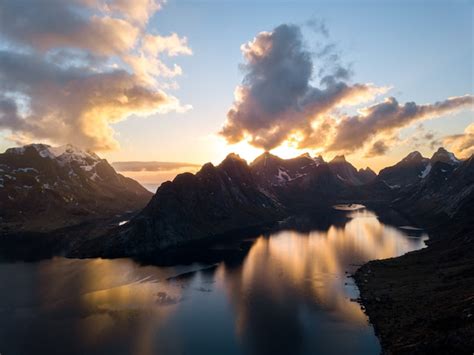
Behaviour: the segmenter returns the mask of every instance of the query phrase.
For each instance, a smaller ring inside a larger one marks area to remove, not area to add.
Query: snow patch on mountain
[[[421,176],[419,177],[423,179],[427,177],[430,172],[432,168],[432,167],[431,163],[427,165],[425,169],[424,169],[420,175]]]

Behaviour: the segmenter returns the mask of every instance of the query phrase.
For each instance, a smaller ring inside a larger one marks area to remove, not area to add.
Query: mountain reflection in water
[[[422,247],[427,236],[420,231],[400,229],[381,223],[374,213],[362,209],[346,213],[350,219],[330,225],[325,231],[317,230],[304,232],[288,229],[256,238],[242,261],[212,265],[199,263],[169,267],[142,266],[129,259],[107,260],[98,259],[78,260],[56,258],[35,263],[0,263],[0,279],[4,289],[0,297],[0,352],[7,354],[100,353],[131,354],[376,354],[380,352],[379,343],[358,304],[349,300],[358,296],[357,290],[348,274],[368,260],[397,256]]]

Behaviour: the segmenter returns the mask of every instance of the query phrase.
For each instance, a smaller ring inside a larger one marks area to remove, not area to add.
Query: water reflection
[[[396,256],[423,247],[426,236],[419,232],[413,237],[414,230],[400,229],[381,223],[373,213],[364,209],[348,212],[348,219],[331,224],[324,230],[309,230],[306,225],[297,232],[294,227],[256,238],[243,261],[238,263],[198,264],[171,267],[141,266],[130,260],[71,260],[60,258],[34,263],[0,263],[0,281],[5,291],[0,296],[0,349],[1,353],[30,354],[76,353],[153,354],[302,354],[311,353],[334,354],[379,354],[379,344],[358,304],[349,299],[357,297],[357,289],[347,275],[367,260]]]

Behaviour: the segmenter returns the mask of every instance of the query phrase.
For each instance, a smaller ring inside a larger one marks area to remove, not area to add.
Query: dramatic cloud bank
[[[443,143],[449,147],[456,155],[462,158],[467,158],[474,154],[474,122],[466,128],[463,134],[454,135],[450,136],[444,138]]]
[[[282,25],[269,32],[263,32],[257,35],[255,39],[241,47],[245,62],[242,66],[245,74],[241,85],[236,88],[234,104],[227,114],[227,119],[221,133],[229,143],[236,143],[244,140],[255,146],[269,150],[287,142],[298,148],[310,148],[336,152],[351,153],[359,149],[365,149],[368,157],[384,154],[389,149],[390,143],[397,141],[398,130],[416,122],[474,107],[472,95],[451,98],[432,104],[419,105],[413,102],[399,104],[395,98],[390,97],[381,102],[358,110],[358,115],[343,114],[343,109],[373,101],[378,96],[386,93],[388,88],[365,83],[350,84],[351,70],[341,65],[334,44],[326,44],[313,53],[306,47],[300,27],[292,25]],[[311,28],[321,34],[325,40],[329,33],[323,23],[311,23]],[[315,87],[314,81],[320,85]]]
[[[314,73],[313,54],[305,47],[300,28],[292,25],[282,25],[270,32],[262,32],[251,42],[242,46],[242,50],[246,63],[242,66],[246,73],[241,86],[236,89],[234,105],[228,113],[226,123],[221,133],[232,144],[247,138],[253,145],[269,150],[298,134],[300,143],[308,144],[319,139],[314,134],[313,122],[338,107],[346,105],[355,105],[371,99],[376,95],[384,92],[385,88],[378,88],[368,84],[358,84],[350,85],[345,82],[349,75],[349,71],[338,64],[320,78],[321,88],[312,86],[310,82]],[[327,47],[318,55],[322,62],[325,56],[331,55],[331,48]]]
[[[359,115],[348,117],[344,117],[335,127],[336,134],[328,149],[334,151],[352,151],[357,149],[363,147],[365,143],[380,135],[390,136],[398,129],[405,127],[415,122],[434,117],[454,112],[463,108],[473,107],[473,96],[467,94],[466,96],[450,98],[446,100],[432,104],[421,105],[411,102],[400,105],[395,98],[391,97],[382,102],[361,110]],[[378,140],[371,149],[377,150],[376,144],[381,153],[384,153],[386,149],[379,149],[384,146]]]
[[[172,85],[169,80],[182,72],[179,66],[168,67],[162,60],[162,56],[192,55],[185,39],[175,34],[164,36],[147,33],[148,20],[161,6],[157,0],[138,0],[134,1],[116,0],[25,0],[20,1],[0,2],[0,128],[11,132],[10,138],[20,143],[36,140],[48,140],[54,143],[72,143],[82,147],[100,150],[115,149],[118,145],[111,125],[133,114],[146,115],[174,110],[185,111],[177,99],[162,90],[168,85]]]

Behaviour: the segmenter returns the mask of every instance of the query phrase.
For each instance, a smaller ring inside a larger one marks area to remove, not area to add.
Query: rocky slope
[[[370,168],[358,170],[342,156],[338,156],[329,163],[325,162],[321,156],[311,157],[308,153],[292,159],[282,159],[267,152],[256,158],[249,166],[259,187],[276,198],[284,205],[291,210],[328,206],[335,203],[339,200],[366,200],[383,198],[390,199],[390,190],[385,183],[376,183],[375,179],[376,175]]]
[[[429,173],[416,185],[407,190],[394,203],[394,207],[410,216],[417,222],[430,230],[429,247],[397,258],[370,262],[358,270],[355,277],[361,293],[361,299],[387,354],[409,354],[446,353],[471,354],[474,349],[474,173],[474,156],[462,162],[452,159],[452,155],[440,150],[442,156],[449,159],[439,159],[438,153],[429,161],[432,166]]]
[[[55,148],[44,144],[33,144],[22,147],[7,149],[0,157],[0,233],[15,233],[23,231],[47,231],[84,222],[88,220],[110,217],[143,208],[151,198],[152,194],[135,181],[116,173],[106,160],[99,158],[95,153],[83,151],[70,145]]]
[[[423,176],[427,171],[427,167],[429,164],[429,159],[425,158],[416,150],[408,155],[398,163],[393,166],[382,169],[379,173],[378,178],[384,181],[392,187],[397,188],[418,183]]]
[[[351,185],[358,186],[371,181],[370,171],[358,171],[353,165],[346,161],[345,156],[336,156],[329,164],[331,171],[335,174],[337,178],[341,180],[345,183]]]
[[[463,221],[474,215],[474,159],[472,157],[462,162],[450,160],[446,161],[442,160],[438,160],[435,153],[429,164],[430,171],[419,183],[407,189],[392,204],[397,208],[415,217],[425,225],[431,227],[448,223],[452,223],[458,220]]]
[[[178,175],[173,181],[164,183],[158,190],[149,205],[127,224],[108,233],[107,237],[93,238],[83,243],[71,255],[88,256],[125,256],[146,254],[161,251],[195,241],[210,238],[242,228],[247,228],[278,221],[283,217],[309,209],[314,210],[326,210],[339,201],[390,201],[393,196],[392,190],[383,182],[369,178],[370,183],[362,184],[365,179],[349,162],[342,158],[328,164],[320,157],[312,158],[307,154],[291,159],[282,159],[267,152],[248,165],[245,161],[234,154],[229,155],[218,167],[208,163],[195,175],[188,173]],[[363,173],[372,175],[367,170]]]
[[[428,176],[436,163],[442,163],[451,167],[455,167],[460,164],[460,160],[456,158],[454,154],[441,147],[433,154],[432,158],[425,158],[417,151],[412,152],[399,162],[393,166],[382,169],[377,178],[384,181],[393,188],[403,188],[416,185]]]
[[[235,154],[231,154],[219,165],[205,164],[195,175],[188,173],[178,175],[173,181],[162,184],[151,201],[143,211],[129,222],[116,230],[108,236],[87,241],[75,252],[80,255],[123,256],[147,254],[199,240],[215,237],[224,233],[276,221],[285,215],[283,206],[270,195],[261,190],[258,186],[246,162]]]

